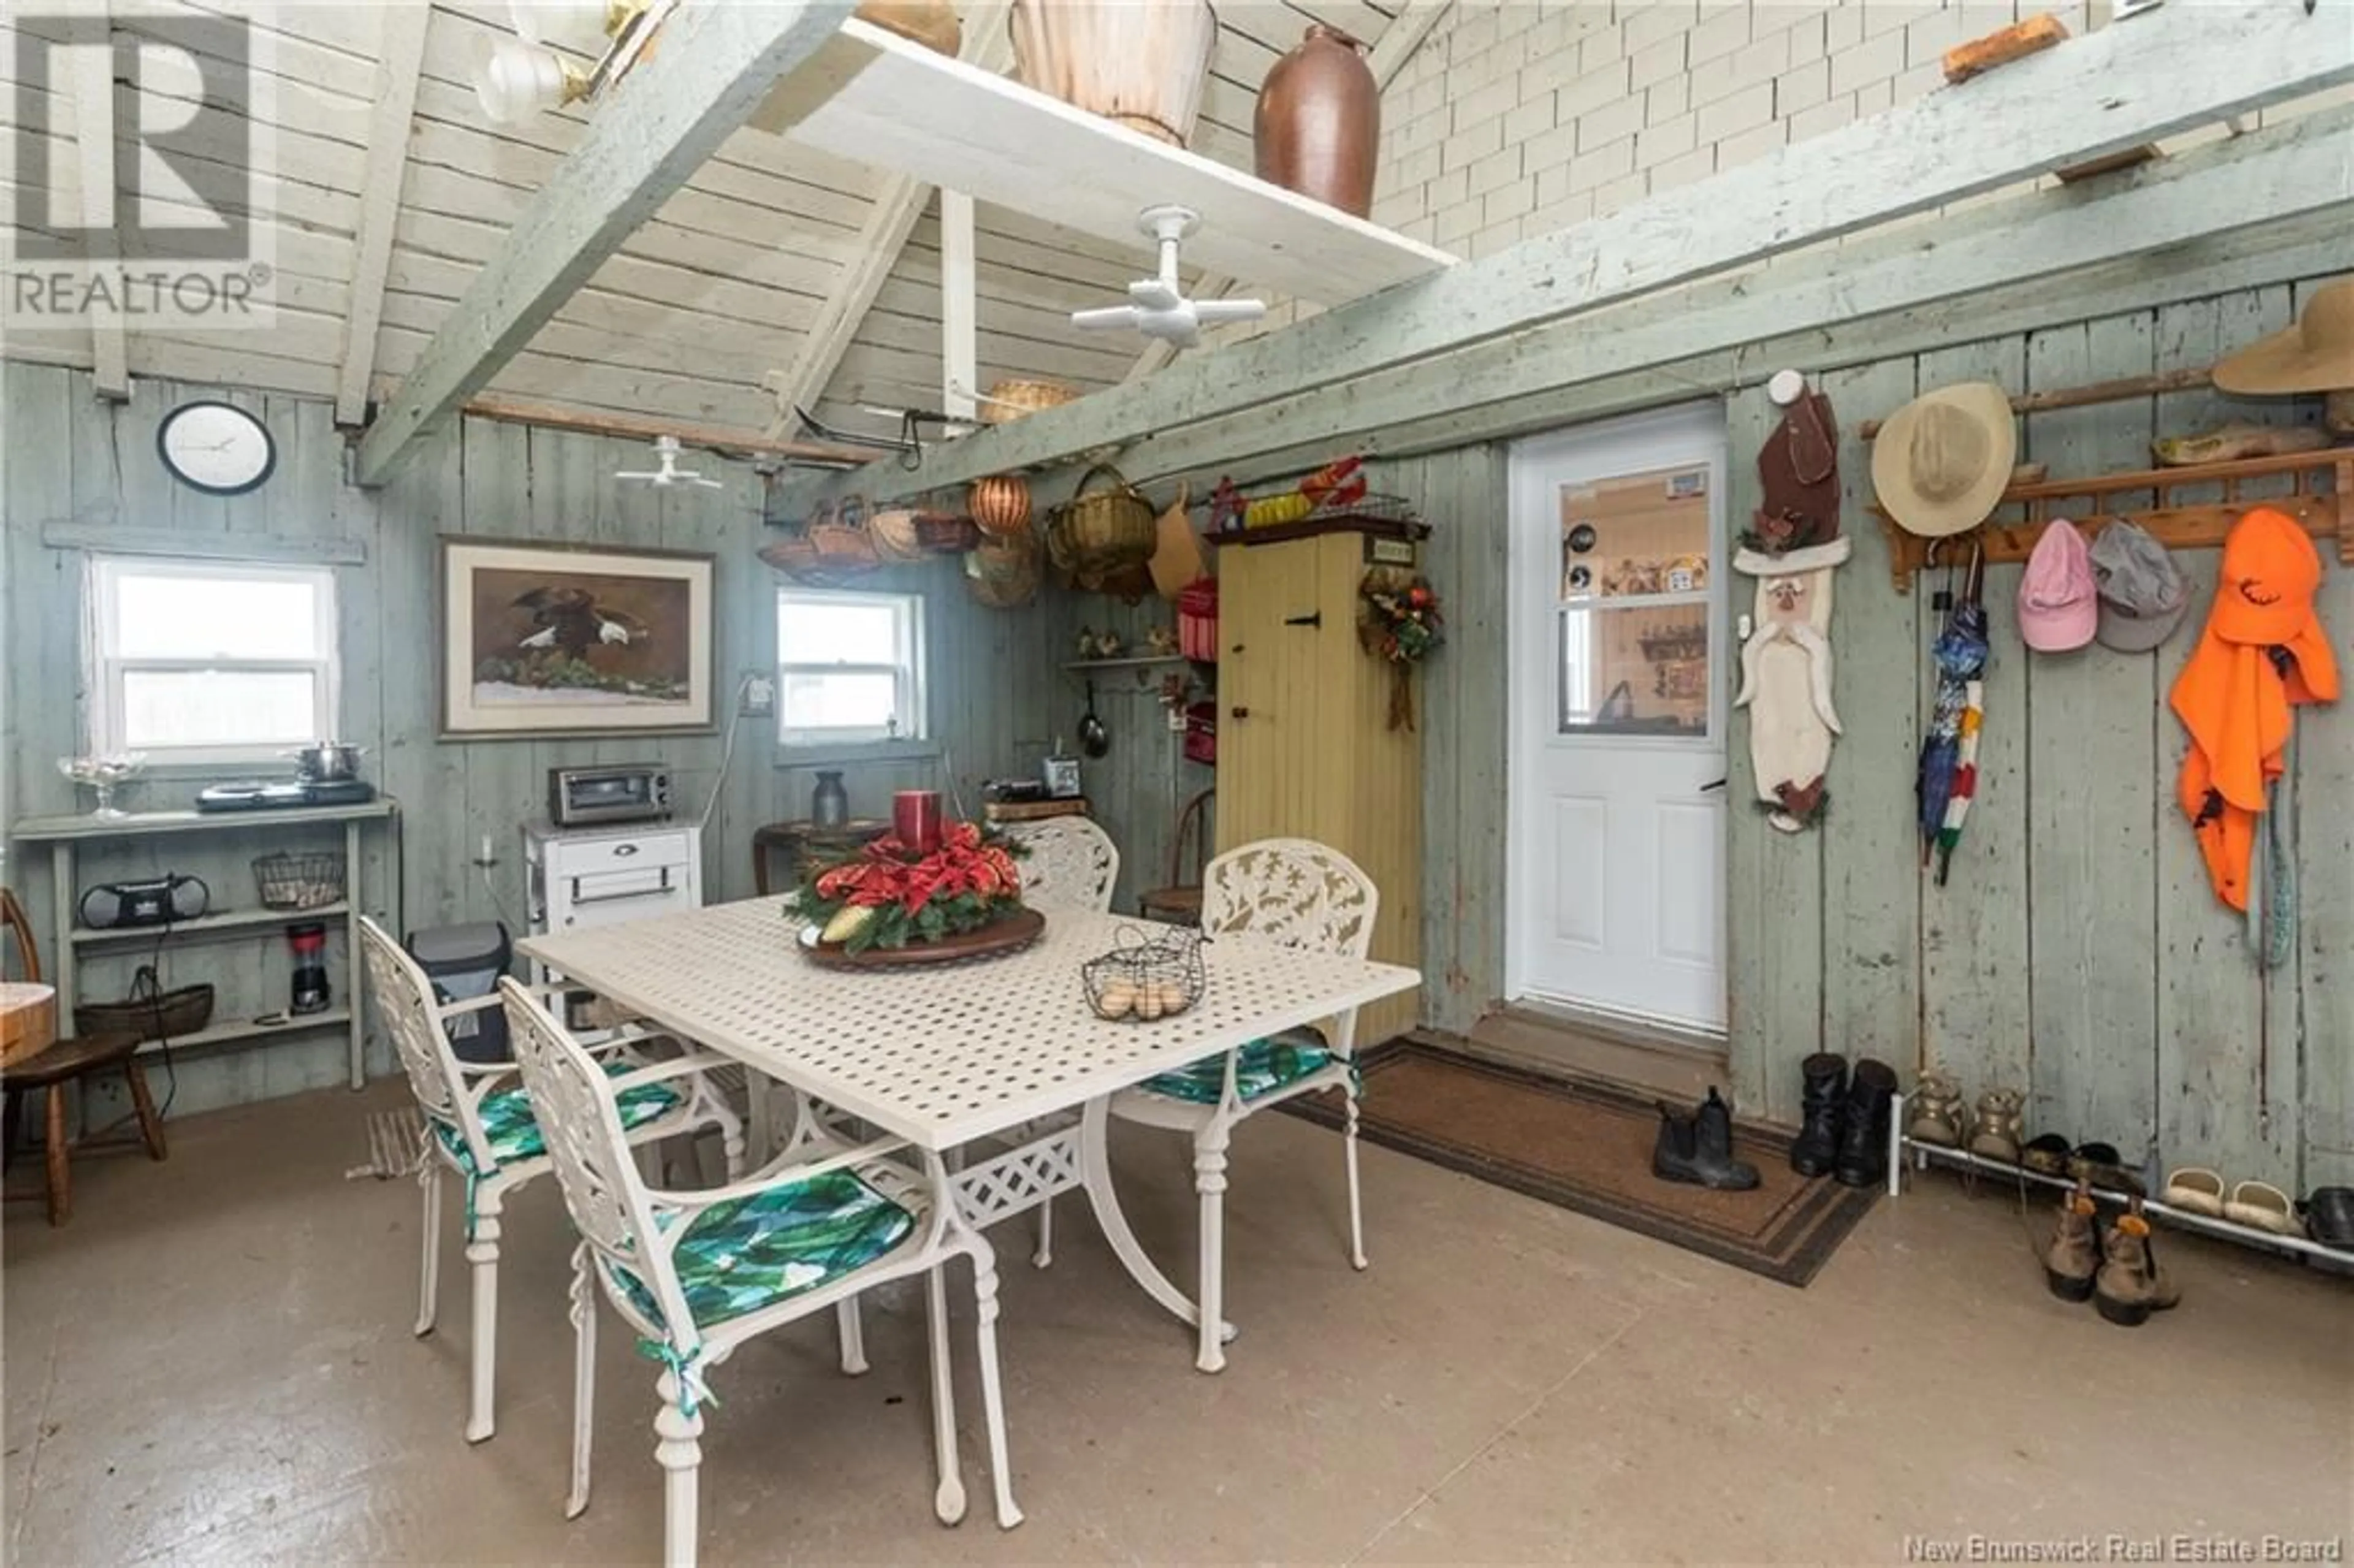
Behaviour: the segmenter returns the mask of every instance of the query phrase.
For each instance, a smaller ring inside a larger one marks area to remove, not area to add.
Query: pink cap
[[[2098,617],[2097,588],[2090,560],[2089,546],[2079,530],[2068,519],[2053,519],[2045,526],[2028,561],[2019,592],[2019,620],[2022,639],[2031,649],[2052,653],[2084,648],[2094,639]]]

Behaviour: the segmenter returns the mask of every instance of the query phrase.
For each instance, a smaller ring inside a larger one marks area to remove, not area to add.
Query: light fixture
[[[507,16],[518,39],[503,39],[490,45],[479,63],[473,79],[479,107],[493,123],[519,124],[534,113],[599,97],[632,69],[678,0],[509,0]],[[605,41],[593,65],[582,65],[572,57],[588,53],[600,34]]]
[[[1159,265],[1155,277],[1130,282],[1129,304],[1072,312],[1072,323],[1084,330],[1130,329],[1183,349],[1196,345],[1202,327],[1258,319],[1265,314],[1265,303],[1257,300],[1193,300],[1182,292],[1179,269],[1179,242],[1198,225],[1198,214],[1179,205],[1162,205],[1146,207],[1139,217],[1139,228],[1157,243]]]
[[[488,120],[502,125],[520,124],[535,113],[585,99],[590,90],[590,76],[577,64],[548,48],[514,40],[501,40],[489,46],[478,62],[473,83],[478,104]]]
[[[593,40],[614,37],[631,15],[644,7],[625,0],[509,0],[508,16],[514,34],[528,43],[574,44],[585,49],[595,47]]]

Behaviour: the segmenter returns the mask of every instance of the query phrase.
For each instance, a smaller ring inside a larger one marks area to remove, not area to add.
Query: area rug
[[[1361,1136],[1373,1142],[1790,1285],[1805,1287],[1874,1203],[1878,1188],[1858,1190],[1795,1174],[1787,1168],[1787,1137],[1737,1126],[1736,1153],[1760,1170],[1760,1187],[1746,1192],[1722,1192],[1655,1180],[1649,1171],[1659,1116],[1651,1101],[1629,1091],[1555,1077],[1469,1058],[1407,1036],[1375,1048],[1363,1055]],[[1280,1107],[1331,1128],[1342,1123],[1338,1097],[1319,1094]]]

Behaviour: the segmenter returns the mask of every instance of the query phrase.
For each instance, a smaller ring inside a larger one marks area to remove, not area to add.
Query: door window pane
[[[176,671],[127,670],[122,674],[122,744],[129,749],[302,744],[317,739],[317,674],[309,671]]]
[[[1615,607],[1601,604],[1566,607],[1559,612],[1557,729],[1563,735],[1704,736],[1708,730],[1711,669],[1708,605],[1702,603]]]
[[[1707,468],[1689,465],[1560,489],[1559,494],[1561,552],[1560,599],[1564,601],[1699,592],[1707,590],[1711,548]]]

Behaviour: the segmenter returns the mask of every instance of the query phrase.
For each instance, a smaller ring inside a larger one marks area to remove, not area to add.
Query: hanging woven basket
[[[977,418],[985,424],[1003,424],[1034,412],[1073,402],[1081,395],[1078,388],[1068,384],[1044,379],[1004,379],[992,384],[985,397],[979,400]]]
[[[1087,472],[1072,500],[1054,509],[1049,523],[1049,546],[1057,567],[1079,574],[1108,577],[1146,565],[1154,552],[1158,538],[1156,515],[1150,503],[1109,464],[1097,464]]]
[[[968,588],[974,600],[990,609],[1010,609],[1027,604],[1034,598],[1040,584],[1041,571],[1038,548],[1034,541],[1023,539],[1009,542],[986,539],[963,557]]]
[[[875,571],[882,560],[868,525],[868,510],[863,497],[845,497],[839,508],[822,504],[802,528],[787,530],[757,553],[765,563],[808,587],[837,587]]]
[[[973,522],[984,535],[1007,540],[1022,535],[1028,530],[1032,514],[1032,499],[1028,481],[1018,475],[994,475],[973,481],[968,491],[968,508]]]

